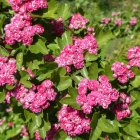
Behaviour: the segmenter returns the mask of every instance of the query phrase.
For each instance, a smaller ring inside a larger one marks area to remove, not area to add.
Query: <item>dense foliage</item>
[[[74,1],[62,0],[0,0],[0,92],[0,139],[3,140],[30,140],[34,139],[39,140],[116,140],[136,140],[140,139],[140,71],[140,45],[139,36],[140,27],[139,14],[139,0],[135,1],[128,0],[126,2],[115,0],[114,1],[108,0],[78,0]]]

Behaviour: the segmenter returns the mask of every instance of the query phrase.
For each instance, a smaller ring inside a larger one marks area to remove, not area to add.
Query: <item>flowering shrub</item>
[[[133,13],[125,23],[125,17],[123,12],[112,12],[111,17],[100,16],[100,20],[92,21],[85,11],[84,6],[76,9],[71,7],[71,3],[52,0],[6,0],[1,2],[1,7],[2,15],[0,15],[0,105],[0,139],[6,140],[10,139],[19,140],[17,139],[28,140],[32,139],[39,140],[66,140],[70,139],[83,140],[111,139],[115,140],[120,139],[139,139],[140,123],[139,107],[140,101],[139,92],[140,94],[140,59],[139,24],[137,14],[133,14],[138,10],[136,6],[133,6]],[[90,2],[91,5],[96,2]]]

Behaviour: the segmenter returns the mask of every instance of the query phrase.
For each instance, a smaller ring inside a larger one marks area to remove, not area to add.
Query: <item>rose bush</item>
[[[133,14],[129,22],[122,23],[122,17],[126,18],[124,13],[117,12],[113,12],[111,17],[100,16],[100,20],[92,21],[89,17],[85,10],[85,5],[88,6],[88,2],[80,7],[77,4],[77,9],[70,7],[77,2],[70,3],[62,1],[50,0],[5,0],[0,3],[1,10],[0,21],[0,111],[0,139],[9,140],[28,140],[32,139],[41,140],[66,140],[71,139],[78,140],[115,139],[125,140],[129,139],[133,140],[140,139],[140,95],[140,45],[138,32],[139,30],[139,23],[136,12],[138,7],[133,7]],[[91,2],[91,6],[93,3],[99,4],[96,2]]]

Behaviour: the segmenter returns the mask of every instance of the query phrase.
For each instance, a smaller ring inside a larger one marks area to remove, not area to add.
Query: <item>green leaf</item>
[[[5,92],[0,92],[0,103],[4,102],[6,94]]]
[[[72,106],[74,108],[79,110],[80,108],[80,107],[76,102],[76,98],[68,97],[66,97],[60,100],[61,105],[62,104],[66,104]]]
[[[48,8],[46,12],[42,12],[44,13],[39,17],[44,18],[50,18],[57,19],[58,17],[58,15],[56,13],[59,5],[57,1],[56,0],[52,0],[48,2]]]
[[[113,75],[113,71],[112,73],[111,66],[108,64],[106,64],[104,69],[104,73],[111,81],[114,80]]]
[[[36,126],[39,127],[41,126],[42,122],[42,117],[38,114],[36,114],[35,117]]]
[[[55,135],[54,139],[57,140],[66,140],[67,136],[67,134],[62,130],[61,130]]]
[[[78,90],[72,87],[71,86],[68,90],[69,95],[74,98],[76,98],[78,95]]]
[[[118,124],[119,124],[116,120],[112,121],[112,120],[107,119],[103,116],[99,121],[99,125],[100,129],[104,132],[111,133],[119,132]]]
[[[81,73],[83,77],[89,79],[88,72],[86,67],[84,67],[81,69]]]
[[[30,78],[30,76],[28,75],[25,76],[20,79],[20,81],[25,87],[30,88],[32,87],[32,83],[29,81],[28,81]]]
[[[135,76],[135,78],[131,83],[132,86],[136,88],[140,87],[140,76]]]
[[[72,79],[78,84],[83,78],[82,76],[74,75],[72,75]]]
[[[53,71],[50,71],[44,74],[41,74],[36,78],[37,80],[42,81],[48,78],[51,78],[51,73],[52,75]]]
[[[46,122],[45,120],[43,126],[42,125],[40,129],[39,127],[39,132],[41,136],[41,137],[45,139],[46,135],[46,132],[50,130],[51,126],[50,122],[48,121]]]
[[[94,61],[98,59],[98,55],[92,54],[91,54],[87,52],[85,55],[85,57],[84,57],[87,62]]]
[[[9,56],[9,52],[2,46],[0,46],[0,56]]]
[[[35,54],[41,53],[44,54],[48,54],[48,49],[47,49],[44,41],[40,39],[38,39],[38,40],[34,45],[30,45],[29,48],[30,51]]]
[[[21,69],[23,62],[23,53],[21,52],[17,54],[16,59],[16,65],[19,71]]]
[[[27,62],[27,66],[32,70],[39,69],[39,65],[44,64],[43,60],[39,61],[40,60],[34,60],[31,62]]]
[[[137,131],[134,127],[134,125],[133,127],[130,123],[130,125],[128,125],[122,129],[127,133],[127,134],[134,137],[135,138],[140,138],[140,137],[137,132]]]
[[[12,138],[17,135],[21,132],[21,126],[20,125],[16,126],[16,127],[11,129],[6,132],[6,137],[7,139]]]
[[[34,114],[31,112],[27,110],[24,110],[24,115],[26,119],[27,122],[31,120],[33,118]]]
[[[46,47],[49,48],[52,52],[53,50],[53,54],[55,57],[59,55],[60,51],[60,49],[58,45],[59,44],[50,44]]]
[[[101,47],[101,46],[106,44],[108,41],[114,37],[111,31],[105,32],[103,32],[101,31],[96,38],[99,46]]]
[[[90,66],[88,71],[89,75],[89,77],[91,80],[99,78],[98,77],[98,64],[95,62],[93,62]]]
[[[59,82],[57,87],[58,91],[62,91],[66,89],[71,86],[72,82],[71,78],[68,76],[61,76],[60,78],[60,82]]]
[[[15,87],[15,85],[10,85],[6,84],[6,89],[11,90],[13,90]]]
[[[70,14],[70,5],[66,4],[68,3],[63,3],[65,4],[59,6],[58,11],[58,17],[62,17],[65,21],[66,20],[70,17],[71,12]]]
[[[59,46],[60,50],[61,50],[67,45],[71,45],[72,43],[72,36],[70,31],[67,31],[63,33],[62,38],[62,39],[58,38],[57,37],[55,41]]]
[[[67,32],[64,32],[62,36],[62,40],[65,46],[68,45],[72,44],[72,36],[70,31],[65,31]]]
[[[97,140],[100,136],[102,131],[101,130],[98,125],[98,121],[100,117],[100,112],[95,112],[93,115],[91,123],[91,126],[92,130],[90,134],[90,139],[93,140],[91,139]]]

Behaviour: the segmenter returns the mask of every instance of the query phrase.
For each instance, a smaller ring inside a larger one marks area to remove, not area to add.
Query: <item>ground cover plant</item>
[[[127,4],[122,1],[118,2],[117,0],[113,2],[111,0],[97,1],[85,1],[81,0],[73,1],[64,0],[60,1],[54,0],[0,0],[0,92],[0,139],[5,140],[131,140],[139,140],[140,138],[140,54],[140,48],[139,33],[140,29],[139,12],[139,0],[133,2],[128,0]]]

